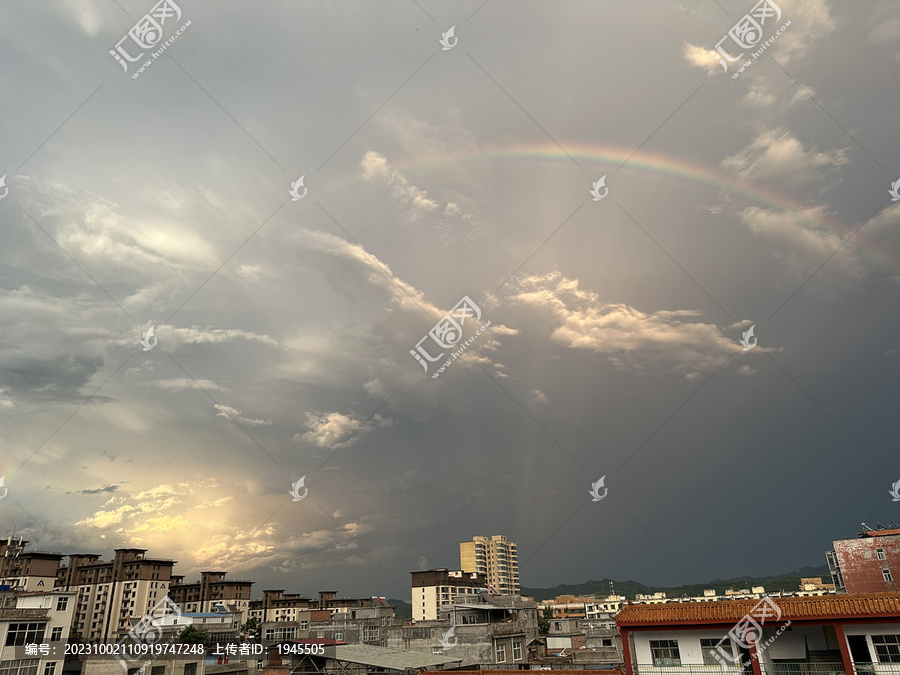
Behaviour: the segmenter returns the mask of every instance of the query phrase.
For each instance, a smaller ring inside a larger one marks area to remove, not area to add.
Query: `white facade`
[[[441,611],[448,611],[453,605],[453,596],[468,595],[475,595],[476,589],[469,586],[458,586],[452,585],[452,579],[445,584],[440,586],[412,587],[412,618],[417,621],[428,620],[439,620]]]
[[[5,594],[3,616],[0,620],[0,669],[12,675],[62,675],[62,656],[36,655],[24,655],[24,645],[29,643],[54,646],[59,650],[68,638],[74,604],[74,593],[60,591],[13,597]]]
[[[36,592],[53,590],[56,582],[56,577],[36,576],[26,576],[24,577],[8,577],[0,578],[0,585],[9,585],[11,589],[20,588],[27,592]]]
[[[641,675],[663,674],[672,675],[673,669],[679,666],[708,665],[720,665],[709,653],[710,645],[701,646],[701,640],[708,640],[716,644],[726,636],[729,626],[717,629],[669,630],[650,631],[640,630],[631,631],[634,646],[633,659]],[[793,624],[776,636],[777,628],[764,626],[760,646],[772,639],[772,643],[760,649],[759,661],[763,669],[777,662],[806,660],[808,653],[836,651],[839,647],[821,625]],[[854,635],[863,638],[868,648],[868,660],[861,660],[857,651],[850,650],[856,663],[873,663],[870,672],[896,675],[900,669],[900,622],[896,623],[868,624],[843,624],[843,630],[849,643]],[[677,645],[677,662],[655,662],[651,645],[652,641],[671,641]],[[740,660],[734,664],[734,671],[740,671]],[[739,655],[735,643],[733,653],[736,659]],[[842,661],[838,654],[834,659],[835,665]]]

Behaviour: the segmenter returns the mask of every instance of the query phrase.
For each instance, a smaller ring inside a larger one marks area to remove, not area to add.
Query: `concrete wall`
[[[834,542],[834,551],[840,567],[847,593],[861,593],[885,591],[895,591],[900,589],[900,536],[885,536],[883,537],[865,537],[856,539],[840,540]],[[889,569],[894,581],[885,581],[882,570]],[[884,550],[886,560],[879,560],[875,551],[880,548]]]

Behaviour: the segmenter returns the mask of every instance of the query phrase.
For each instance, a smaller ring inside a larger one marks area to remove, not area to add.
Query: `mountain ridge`
[[[764,586],[767,592],[788,591],[798,591],[801,577],[822,577],[824,583],[830,583],[830,573],[826,565],[800,567],[788,573],[776,576],[743,576],[726,579],[717,578],[704,583],[675,586],[649,586],[633,580],[613,580],[606,578],[599,580],[591,580],[578,584],[561,584],[548,588],[522,586],[520,591],[522,595],[532,597],[537,601],[551,599],[560,595],[597,595],[604,598],[610,594],[610,580],[617,595],[624,595],[628,600],[633,600],[636,594],[650,594],[663,591],[670,598],[701,596],[704,589],[715,588],[720,595],[727,588],[739,589],[754,586]]]

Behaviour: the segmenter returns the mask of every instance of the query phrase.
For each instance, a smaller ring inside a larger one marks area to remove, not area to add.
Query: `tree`
[[[553,618],[553,612],[552,608],[548,606],[549,607],[544,607],[542,614],[538,618],[539,635],[548,635],[550,627],[550,622]]]
[[[261,626],[259,619],[255,618],[251,618],[241,626],[241,637],[257,640],[260,638]]]
[[[72,627],[69,634],[68,639],[69,644],[79,644],[83,642],[83,638],[80,632],[76,631],[74,627]]]
[[[179,635],[178,641],[182,644],[202,644],[206,642],[206,635],[197,629],[192,625],[188,625],[183,628]]]

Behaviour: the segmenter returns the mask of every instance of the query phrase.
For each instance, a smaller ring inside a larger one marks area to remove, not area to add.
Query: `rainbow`
[[[831,217],[815,218],[800,214],[811,206],[793,200],[782,194],[716,168],[678,158],[616,146],[567,145],[565,151],[554,142],[512,145],[485,148],[476,153],[470,151],[448,152],[414,158],[391,165],[400,172],[409,169],[434,167],[449,162],[462,162],[489,159],[528,162],[532,161],[555,162],[575,167],[574,158],[583,168],[588,164],[608,165],[606,172],[642,170],[684,181],[689,181],[740,196],[758,205],[791,214],[801,223],[813,230],[826,230],[843,240],[850,229],[843,223]],[[847,242],[846,247],[865,259],[873,261],[895,270],[898,264],[888,252],[880,250],[872,240],[866,238],[864,228]],[[600,177],[599,171],[596,176],[590,175],[591,181]]]

